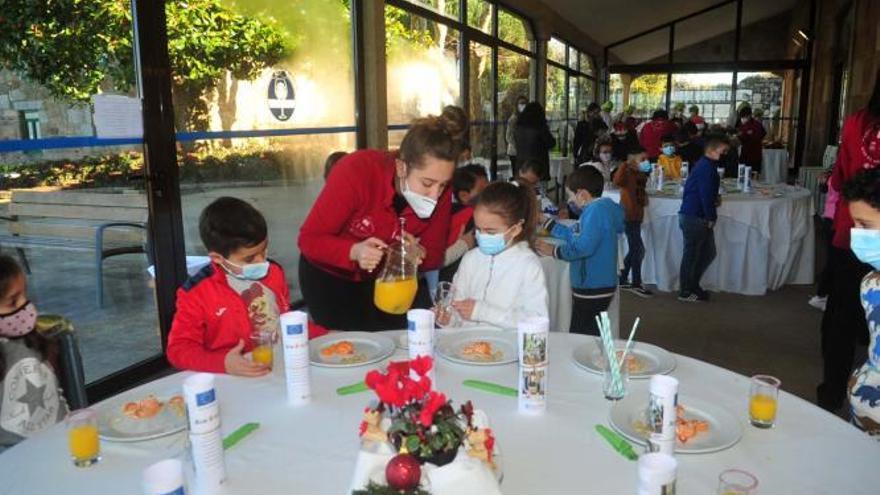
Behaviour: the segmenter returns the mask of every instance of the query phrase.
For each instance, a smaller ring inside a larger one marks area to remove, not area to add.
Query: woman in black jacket
[[[577,124],[574,136],[572,148],[572,153],[575,158],[575,164],[580,164],[590,161],[593,157],[594,144],[599,136],[608,131],[608,127],[602,119],[600,115],[600,106],[594,102],[589,104],[584,116]]]
[[[517,153],[517,163],[521,164],[530,161],[534,161],[541,165],[541,180],[549,180],[549,151],[555,146],[556,141],[549,129],[544,109],[538,102],[529,102],[518,117],[514,134]]]

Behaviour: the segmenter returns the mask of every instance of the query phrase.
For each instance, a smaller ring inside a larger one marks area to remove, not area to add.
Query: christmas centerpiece
[[[485,413],[475,410],[469,401],[456,409],[444,394],[433,389],[429,373],[433,365],[432,357],[422,356],[410,361],[390,362],[385,372],[371,371],[366,375],[365,384],[377,395],[378,403],[365,409],[359,429],[361,445],[352,486],[353,495],[388,494],[490,494],[499,493],[494,438]]]

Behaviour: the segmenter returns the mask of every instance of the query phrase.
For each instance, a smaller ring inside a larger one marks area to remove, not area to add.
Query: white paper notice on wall
[[[143,137],[143,124],[141,102],[139,98],[117,95],[98,94],[92,97],[93,111],[93,120],[95,128],[96,138],[138,138]]]

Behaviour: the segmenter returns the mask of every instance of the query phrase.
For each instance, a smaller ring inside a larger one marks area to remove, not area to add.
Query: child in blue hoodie
[[[618,281],[618,235],[624,232],[624,210],[610,198],[602,198],[604,179],[601,173],[593,167],[582,167],[577,169],[566,178],[567,199],[583,209],[578,224],[568,227],[548,218],[543,227],[554,237],[566,242],[558,246],[540,241],[535,245],[541,254],[569,261],[573,296],[572,313],[570,332],[583,334],[600,335],[594,317],[606,310],[615,294]]]

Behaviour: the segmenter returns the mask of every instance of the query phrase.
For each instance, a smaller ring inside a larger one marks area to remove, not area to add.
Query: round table
[[[602,398],[601,378],[576,367],[571,358],[572,349],[590,338],[576,334],[550,333],[548,407],[545,416],[518,415],[516,398],[493,395],[460,386],[463,379],[481,379],[514,386],[517,366],[477,367],[456,365],[439,358],[437,387],[458,404],[469,399],[489,414],[501,451],[504,474],[502,490],[506,495],[575,493],[588,486],[591,493],[626,494],[636,491],[637,466],[612,450],[594,431],[594,424],[608,424],[609,403]],[[880,455],[880,444],[847,423],[789,393],[780,393],[778,425],[772,430],[760,430],[747,425],[748,378],[688,357],[677,356],[677,367],[672,374],[680,380],[680,394],[714,402],[739,417],[745,431],[740,442],[726,451],[703,455],[679,455],[678,490],[684,494],[715,494],[718,473],[729,468],[743,468],[758,477],[760,494],[876,494],[876,465]],[[334,369],[312,367],[313,403],[299,408],[285,405],[283,377],[279,370],[267,377],[251,379],[221,375],[216,384],[225,434],[248,422],[259,422],[262,427],[226,453],[228,480],[222,494],[275,494],[298,493],[338,495],[345,493],[351,478],[359,442],[357,432],[364,406],[374,397],[369,392],[339,397],[334,389],[361,380],[370,367]],[[74,468],[67,456],[65,429],[60,424],[0,454],[0,494],[55,494],[138,493],[142,468],[163,458],[183,455],[184,434],[134,444],[102,443],[103,462],[89,469]],[[179,373],[140,387],[143,392],[179,385],[189,373]],[[630,382],[630,394],[646,395],[647,381]],[[397,350],[397,360],[406,356]]]
[[[768,290],[774,290],[786,284],[814,284],[815,230],[812,218],[812,195],[807,189],[783,184],[774,186],[756,184],[752,194],[735,193],[723,195],[714,232],[717,251],[717,256],[703,277],[701,284],[705,289],[751,295],[763,295]],[[678,213],[681,203],[677,181],[668,181],[661,196],[651,191],[642,227],[642,234],[646,249],[643,265],[643,281],[667,292],[677,290],[683,241],[678,222]],[[725,179],[723,185],[728,192],[736,189],[736,179]],[[619,190],[608,190],[605,195],[619,202]]]
[[[762,153],[762,172],[761,177],[763,182],[770,184],[776,184],[786,182],[788,175],[788,161],[789,155],[787,150],[783,149],[764,149]]]

